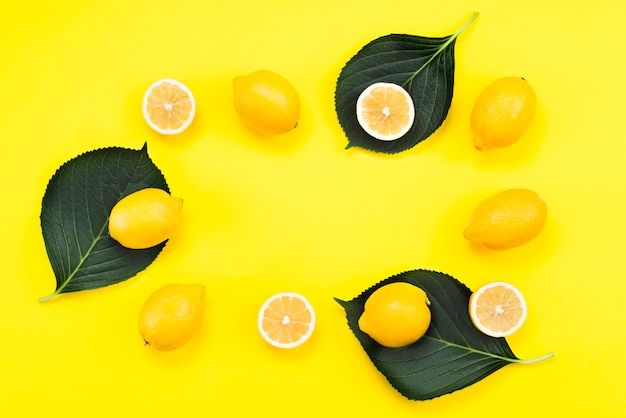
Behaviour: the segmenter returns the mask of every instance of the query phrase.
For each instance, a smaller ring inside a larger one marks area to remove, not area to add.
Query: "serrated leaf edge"
[[[554,351],[537,357],[526,359],[517,358],[513,353],[513,357],[509,357],[500,355],[455,343],[427,334],[421,338],[432,340],[442,345],[442,349],[449,348],[456,348],[465,352],[464,356],[474,354],[482,355],[484,360],[488,358],[504,362],[495,368],[499,369],[509,364],[531,364],[545,360],[555,356]],[[346,301],[336,297],[332,298],[345,310],[353,302],[360,298],[372,293],[378,288],[386,284],[391,283],[397,280],[402,280],[402,275],[409,274],[415,272],[445,274],[434,270],[422,269],[412,269],[398,273],[381,280],[363,291],[358,295],[350,300]],[[409,397],[397,388],[396,389],[401,395],[411,400],[427,400],[432,398],[416,399]],[[376,357],[378,361],[388,363],[392,362]],[[390,380],[390,377],[383,373],[386,379],[395,387]],[[460,284],[466,287],[466,285],[450,276]],[[453,392],[448,392],[441,395],[437,395],[436,397],[442,396]],[[355,330],[350,330],[355,334]],[[461,390],[463,388],[454,390]]]
[[[339,118],[342,129],[348,138],[348,141],[345,147],[346,150],[355,147],[379,154],[386,154],[391,155],[400,153],[409,150],[433,134],[443,123],[447,116],[448,109],[446,109],[440,122],[437,122],[428,136],[408,141],[402,141],[402,138],[396,141],[385,143],[381,143],[376,146],[363,146],[363,144],[355,144],[350,140],[350,136],[344,125],[341,121],[338,108],[336,108],[337,117]],[[430,40],[445,41],[441,44],[436,46],[435,51],[423,65],[412,73],[406,80],[402,82],[401,86],[406,88],[406,86],[411,84],[413,80],[422,70],[430,65],[432,61],[440,56],[450,45],[454,43],[460,34],[478,17],[479,13],[475,11],[469,19],[456,31],[452,35],[434,38],[418,37]],[[344,66],[340,73],[340,79],[349,63],[371,44],[384,38],[403,34],[391,34],[377,38],[361,48]],[[417,99],[409,88],[407,90],[415,102]],[[335,91],[335,106],[337,106],[338,99],[336,86]],[[406,136],[414,135],[413,126]],[[393,142],[403,145],[394,146]],[[348,77],[354,77],[358,72]],[[384,80],[381,77],[380,81]],[[447,103],[448,108],[450,103]]]
[[[79,262],[73,271],[69,272],[68,276],[65,281],[50,294],[40,298],[37,300],[41,303],[48,301],[62,293],[65,288],[72,280],[75,275],[80,269],[85,260],[91,255],[91,252],[99,240],[102,239],[104,231],[108,224],[109,216],[107,220],[94,238],[94,239],[91,245],[84,254],[82,254]],[[79,154],[74,157],[69,159],[59,166],[48,182],[44,196],[45,196],[52,182],[57,174],[66,166],[72,162],[89,154],[110,150],[118,150],[140,152],[142,156],[147,157],[150,161],[147,142],[144,142],[142,148],[138,150],[132,148],[115,146],[109,147],[99,147]],[[163,245],[167,243],[166,242],[161,244]]]

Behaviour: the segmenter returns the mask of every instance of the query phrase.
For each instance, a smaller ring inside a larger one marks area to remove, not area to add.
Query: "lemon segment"
[[[311,336],[315,328],[316,317],[315,312],[310,302],[303,296],[299,294],[291,292],[283,292],[274,295],[267,299],[259,310],[257,325],[260,333],[264,340],[274,347],[286,349],[298,347],[307,341]]]
[[[526,319],[527,315],[527,307],[526,302],[522,294],[517,288],[510,284],[505,282],[492,282],[484,285],[470,296],[469,307],[469,311],[470,317],[474,325],[482,332],[493,337],[505,337],[514,333],[522,326]]]
[[[378,82],[367,87],[360,95],[357,100],[356,107],[357,120],[366,133],[379,140],[386,141],[392,141],[401,138],[411,129],[415,118],[415,110],[412,98],[404,88],[394,83]]]
[[[173,135],[178,134],[187,129],[194,119],[196,111],[196,104],[195,99],[190,89],[185,85],[177,80],[166,78],[154,82],[146,91],[143,98],[142,107],[143,116],[149,126],[158,133],[165,135]]]

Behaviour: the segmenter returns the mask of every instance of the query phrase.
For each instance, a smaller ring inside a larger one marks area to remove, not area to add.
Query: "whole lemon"
[[[519,246],[535,238],[543,230],[547,216],[547,206],[537,193],[531,190],[522,188],[516,188],[499,192],[483,201],[476,207],[463,234],[465,238],[475,243],[494,250],[503,250]]]
[[[534,90],[525,79],[518,77],[504,77],[489,84],[480,94],[475,103],[470,116],[470,125],[474,138],[474,146],[480,150],[497,147],[506,147],[518,141],[529,127],[535,113],[537,99]]]
[[[111,210],[108,228],[110,236],[125,247],[133,249],[143,249],[152,247],[168,239],[178,225],[182,204],[182,199],[172,196],[162,189],[154,188],[145,188],[129,195],[120,200]]]
[[[383,286],[374,291],[365,302],[364,311],[358,321],[359,328],[377,342],[385,347],[396,348],[405,346],[414,343],[424,335],[430,326],[431,318],[431,313],[428,306],[430,303],[425,292],[421,288],[406,282],[395,282]]]
[[[284,77],[274,72],[267,70],[258,70],[246,75],[240,76],[233,79],[233,91],[234,107],[243,121],[252,128],[264,134],[281,134],[296,128],[300,115],[300,98],[292,84]]]
[[[147,344],[159,351],[169,351],[180,347],[187,343],[198,331],[203,317],[203,300],[205,293],[205,286],[201,284],[168,284],[158,289],[147,298],[142,307],[139,314],[138,327],[141,336]]]

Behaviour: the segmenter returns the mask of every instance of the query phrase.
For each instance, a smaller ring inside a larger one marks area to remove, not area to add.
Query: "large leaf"
[[[529,360],[520,360],[513,353],[504,338],[493,338],[482,333],[473,326],[468,311],[468,303],[471,292],[467,287],[451,276],[438,272],[423,270],[412,270],[393,276],[368,289],[351,301],[336,300],[345,308],[349,326],[377,369],[384,374],[393,387],[406,397],[413,400],[427,400],[461,389],[479,381],[499,369],[511,363],[527,363],[540,360],[551,355]],[[365,301],[378,288],[386,284],[400,281],[408,282],[422,288],[428,296],[432,317],[431,324],[425,335],[415,343],[401,348],[387,348],[380,345],[358,328],[358,320],[363,312]]]
[[[133,250],[124,247],[108,235],[109,213],[115,204],[126,195],[147,187],[160,188],[170,192],[165,178],[149,157],[145,146],[140,150],[133,150],[116,147],[100,149],[85,153],[63,164],[50,180],[42,201],[41,228],[46,249],[56,280],[56,291],[50,295],[39,300],[44,301],[62,293],[93,289],[117,283],[132,277],[152,263],[166,243],[143,250]]]
[[[455,69],[454,48],[458,35],[477,17],[476,13],[452,36],[433,38],[402,34],[392,34],[378,38],[367,44],[345,64],[337,80],[335,94],[335,105],[338,119],[348,139],[348,148],[355,146],[378,152],[397,153],[411,148],[431,135],[439,128],[447,116],[452,101]],[[393,141],[380,141],[366,133],[358,122],[356,114],[356,103],[359,96],[368,86],[377,82],[390,82],[403,86],[413,99],[415,107],[415,118],[412,128],[402,137]]]

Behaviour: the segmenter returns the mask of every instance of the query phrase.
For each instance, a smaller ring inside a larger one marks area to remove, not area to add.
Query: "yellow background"
[[[201,416],[278,415],[437,417],[480,416],[626,416],[624,344],[626,340],[624,186],[626,62],[626,3],[620,0],[570,3],[535,1],[253,1],[58,1],[15,1],[0,14],[0,125],[2,130],[0,223],[2,227],[0,310],[0,409],[2,416],[164,416],[173,414]],[[522,359],[555,351],[556,357],[530,366],[510,365],[467,389],[426,402],[407,401],[375,370],[346,325],[344,313],[333,297],[348,299],[390,275],[418,267],[447,272],[473,289],[490,280],[507,280],[521,289],[527,299],[530,314],[524,327],[507,341]],[[93,148],[112,146],[139,148],[147,141],[152,160],[164,172],[173,193],[185,199],[183,225],[154,264],[134,278],[106,289],[63,295],[41,305],[37,299],[54,291],[54,277],[45,252],[39,224],[40,204],[48,180],[63,162]],[[476,11],[481,15],[457,40],[454,100],[446,122],[431,138],[405,153],[387,157],[355,149],[345,150],[346,140],[334,113],[334,83],[344,63],[366,43],[389,32],[441,37],[452,33]],[[549,218],[544,232],[530,244],[504,252],[488,252],[473,247],[460,235],[475,204],[491,194],[511,186],[535,189],[549,205]],[[473,101],[490,80],[509,75],[526,77],[538,94],[538,111],[530,129],[521,142],[507,149],[479,152],[472,147],[468,121]],[[205,321],[197,337],[178,351],[163,354],[143,346],[135,325],[139,306],[152,291],[169,282],[200,282],[207,286]],[[261,68],[271,69],[287,77],[300,92],[303,107],[299,128],[281,137],[262,137],[243,126],[232,106],[231,78]],[[264,299],[281,290],[304,293],[316,308],[318,324],[308,344],[288,352],[268,346],[256,331],[256,314]],[[197,118],[187,132],[174,138],[160,137],[144,123],[139,105],[147,85],[165,76],[179,79],[191,88],[197,100]]]

